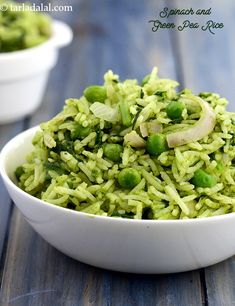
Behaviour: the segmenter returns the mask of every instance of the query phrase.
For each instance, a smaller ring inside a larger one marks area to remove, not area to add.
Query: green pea
[[[104,156],[111,160],[115,162],[119,162],[121,160],[121,156],[120,156],[123,150],[123,147],[121,145],[117,144],[107,144],[103,146]]]
[[[213,187],[216,183],[216,179],[214,177],[203,170],[201,169],[197,169],[199,170],[196,170],[192,179],[192,183],[197,187],[202,187],[204,188],[209,187]]]
[[[154,135],[149,136],[147,140],[146,147],[147,152],[151,155],[157,156],[164,152],[168,150],[168,144],[167,146],[166,136],[162,134],[152,134]]]
[[[131,189],[133,188],[140,183],[141,179],[141,176],[137,170],[132,168],[126,168],[122,170],[121,170],[118,176],[118,182],[120,186],[127,189]]]
[[[184,107],[183,103],[182,103],[178,101],[173,101],[169,103],[166,108],[166,112],[169,118],[173,120],[176,119],[182,119],[182,114]]]
[[[147,84],[150,78],[150,74],[149,74],[145,76],[142,81],[141,84],[142,88],[145,84]]]
[[[21,176],[24,172],[24,170],[22,166],[18,166],[20,167],[17,167],[15,171],[15,175],[17,179],[18,180],[19,180]]]
[[[84,127],[81,125],[77,125],[77,126],[73,132],[72,130],[71,137],[73,140],[78,139],[83,139],[89,135],[91,131],[91,128],[89,127]]]
[[[99,102],[104,103],[107,96],[106,90],[103,86],[93,85],[88,87],[83,92],[85,97],[88,101],[92,103],[97,102]]]

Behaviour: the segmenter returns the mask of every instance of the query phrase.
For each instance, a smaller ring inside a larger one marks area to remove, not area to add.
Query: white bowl
[[[40,105],[47,81],[50,70],[55,66],[58,56],[58,49],[70,43],[72,39],[72,31],[68,25],[59,21],[53,21],[53,32],[52,37],[45,42],[35,47],[19,51],[4,53],[0,53],[0,123],[12,122],[32,113]]]
[[[15,185],[14,170],[25,161],[25,157],[32,149],[31,140],[38,127],[26,131],[13,138],[3,149],[0,156],[0,172],[11,197],[26,219],[39,234],[52,245],[64,253],[82,262],[107,269],[125,272],[142,273],[163,273],[180,272],[200,268],[217,263],[235,254],[235,242],[234,238],[235,226],[235,213],[203,219],[183,220],[135,220],[96,216],[66,209],[42,201],[24,192]]]

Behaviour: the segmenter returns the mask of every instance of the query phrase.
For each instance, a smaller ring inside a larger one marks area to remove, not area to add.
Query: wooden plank
[[[209,306],[220,306],[235,305],[235,285],[234,281],[235,269],[235,257],[233,257],[219,264],[209,267],[205,271],[205,280],[207,288],[207,300]]]
[[[14,208],[3,276],[1,297],[3,305],[14,305],[21,306],[34,305],[79,306],[90,305],[115,306],[128,305],[201,306],[203,298],[201,294],[200,276],[198,271],[167,276],[141,276],[116,273],[94,268],[75,261],[58,252],[37,235],[24,220],[18,211]],[[59,64],[53,71],[43,105],[37,113],[30,119],[30,125],[34,125],[41,121],[46,120],[61,108],[65,97],[77,97],[81,95],[84,88],[91,83],[101,83],[101,78],[107,69],[113,68],[115,72],[120,74],[121,78],[136,77],[140,79],[151,70],[152,66],[158,65],[162,76],[175,78],[176,74],[174,58],[174,52],[171,48],[170,36],[168,32],[153,33],[147,21],[153,17],[154,12],[163,5],[154,1],[145,2],[138,0],[133,5],[133,1],[79,1],[70,1],[73,6],[73,13],[58,13],[53,15],[68,21],[73,26],[75,37],[73,44],[62,52]],[[59,0],[52,3],[61,4]]]
[[[187,30],[180,32],[176,32],[176,37],[178,52],[180,56],[179,61],[182,65],[184,85],[189,88],[193,88],[195,92],[208,91],[212,91],[217,92],[229,99],[230,103],[229,109],[235,112],[235,106],[234,102],[235,96],[235,62],[234,57],[235,47],[233,41],[233,30],[235,26],[234,14],[235,6],[233,1],[227,0],[226,4],[216,0],[212,2],[198,1],[196,2],[192,0],[188,1],[177,0],[172,2],[170,7],[184,8],[191,7],[194,9],[212,7],[212,13],[210,17],[193,19],[197,21],[210,19],[224,23],[224,29],[216,31],[214,35],[201,31],[193,32],[193,30]],[[226,306],[235,305],[235,287],[234,283],[235,269],[234,270],[235,256],[222,263],[206,268],[202,275],[202,283],[204,282],[206,305],[211,306]],[[178,24],[188,18],[183,17],[174,18]]]
[[[163,306],[176,306],[201,305],[201,298],[195,288],[200,287],[200,283],[194,272],[170,275],[146,276],[117,273],[95,268],[78,262],[67,257],[56,250],[48,244],[33,231],[15,208],[13,217],[14,225],[11,230],[4,277],[5,281],[2,293],[2,301],[3,305],[11,305],[24,306],[31,305],[82,306],[86,305],[103,306],[109,305],[122,306],[130,305],[151,306],[156,305]]]
[[[4,242],[7,231],[8,220],[9,218],[11,206],[11,201],[5,188],[3,185],[2,179],[0,177],[0,231],[0,260],[2,255],[3,247]],[[23,121],[20,121],[14,124],[0,125],[0,151],[2,148],[7,142],[9,140],[13,137],[23,129]]]
[[[209,20],[224,23],[224,28],[220,29],[214,30],[215,34],[212,34],[208,31],[203,31],[199,29],[186,29],[181,32],[175,30],[177,44],[175,46],[176,50],[182,56],[177,60],[181,63],[185,86],[192,89],[196,92],[208,91],[217,92],[222,96],[226,97],[230,102],[229,109],[235,111],[234,96],[235,98],[235,89],[234,85],[235,79],[235,62],[234,58],[235,50],[235,46],[232,39],[233,35],[232,29],[234,28],[234,2],[231,0],[227,0],[225,4],[218,0],[211,2],[202,0],[196,1],[191,0],[187,1],[175,0],[170,3],[170,7],[181,8],[193,8],[195,12],[199,8],[211,8],[211,15],[207,16],[181,16],[174,18],[177,25],[182,24],[184,20],[188,19],[194,22],[198,22],[200,25],[205,24]]]

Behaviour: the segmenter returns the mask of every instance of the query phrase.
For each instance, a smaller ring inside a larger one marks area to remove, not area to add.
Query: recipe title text
[[[190,18],[193,16],[210,16],[212,12],[212,8],[194,10],[193,8],[182,9],[176,8],[171,9],[166,7],[160,11],[159,14],[160,19],[153,19],[148,22],[152,24],[152,32],[156,32],[161,29],[176,29],[181,32],[187,29],[195,30],[199,29],[206,32],[213,34],[218,30],[223,28],[224,24],[209,18],[205,21],[197,21],[199,20],[194,21]],[[181,21],[177,24],[176,20],[173,18],[176,16],[187,16],[188,18]]]

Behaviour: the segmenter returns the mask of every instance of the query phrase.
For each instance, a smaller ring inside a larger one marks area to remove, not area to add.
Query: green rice
[[[2,8],[0,11],[0,53],[5,52],[9,52],[21,50],[29,48],[34,47],[44,42],[50,38],[52,34],[52,25],[51,18],[47,15],[33,10],[32,4],[28,3],[24,3],[24,4],[13,1],[4,0],[0,0],[0,8]],[[23,5],[25,5],[27,9],[23,9]]]
[[[137,219],[183,219],[208,217],[235,212],[235,113],[226,112],[227,100],[214,93],[202,93],[195,96],[188,88],[178,93],[175,88],[179,85],[176,81],[158,78],[157,69],[155,67],[143,86],[136,80],[127,80],[120,82],[118,76],[109,71],[104,75],[104,84],[99,89],[98,101],[89,102],[87,90],[80,99],[68,99],[62,111],[50,121],[41,124],[41,130],[36,133],[33,140],[34,150],[27,157],[26,163],[16,170],[19,186],[28,193],[45,201],[62,207],[96,215]],[[160,153],[152,154],[148,146],[152,135],[158,135],[167,140],[167,145]],[[204,121],[200,139],[195,138],[195,134],[199,133],[200,121],[204,115],[201,104],[207,107],[213,121],[211,130],[204,135],[209,123]],[[197,131],[191,135],[197,140],[190,141],[180,138],[181,143],[170,146],[169,135],[177,138],[180,132],[187,133],[194,125]],[[171,101],[180,103],[183,109],[178,119],[171,119],[177,115],[169,111]],[[123,169],[132,169],[134,177],[122,182],[120,173],[124,173]],[[106,144],[115,144],[113,151],[111,160],[106,150]],[[195,183],[198,175],[204,175],[205,186]],[[119,157],[117,149],[121,152]]]

